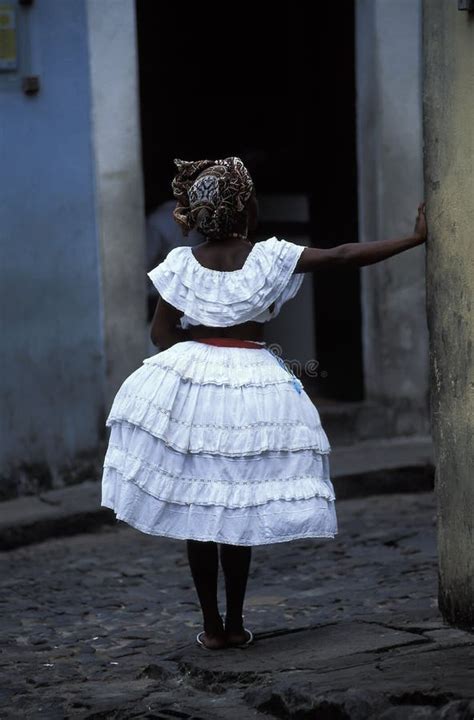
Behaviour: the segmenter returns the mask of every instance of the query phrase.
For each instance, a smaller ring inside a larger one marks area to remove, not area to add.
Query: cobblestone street
[[[184,541],[147,536],[119,522],[94,533],[50,540],[1,554],[2,668],[1,718],[147,718],[244,719],[248,717],[397,719],[402,718],[471,718],[474,713],[474,635],[445,626],[437,608],[436,509],[431,492],[347,500],[338,502],[339,534],[335,540],[308,540],[254,547],[245,608],[245,625],[253,630],[256,641],[249,648],[209,651],[196,646],[195,635],[201,628],[201,616],[189,570]],[[225,612],[223,577],[220,573],[221,612]]]

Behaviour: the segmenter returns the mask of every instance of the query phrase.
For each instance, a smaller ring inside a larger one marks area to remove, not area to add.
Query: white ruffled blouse
[[[147,274],[162,298],[185,314],[179,319],[182,327],[201,324],[212,327],[230,326],[248,321],[266,322],[276,317],[285,303],[296,295],[304,279],[304,273],[293,273],[304,246],[282,239],[272,238],[254,244],[242,268],[232,271],[220,271],[206,268],[199,263],[192,252],[191,246],[182,246],[172,249],[164,260]],[[268,309],[275,302],[273,310]]]

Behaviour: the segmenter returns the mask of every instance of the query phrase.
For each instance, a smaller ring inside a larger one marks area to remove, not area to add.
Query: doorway
[[[308,217],[285,215],[284,219],[260,224],[259,234],[286,238],[306,236],[308,245],[324,248],[357,240],[357,182],[355,132],[354,3],[320,5],[312,22],[289,6],[269,15],[256,16],[211,16],[205,12],[165,6],[145,0],[137,0],[137,26],[140,78],[140,100],[146,213],[171,198],[171,182],[174,172],[173,158],[216,158],[239,154],[254,178],[258,195],[307,198]],[[360,292],[359,269],[339,269],[313,272],[313,310],[310,331],[313,335],[318,367],[324,373],[311,379],[319,396],[333,400],[356,401],[363,399]]]

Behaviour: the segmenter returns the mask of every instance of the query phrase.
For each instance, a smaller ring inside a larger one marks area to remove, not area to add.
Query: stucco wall
[[[28,98],[18,89],[0,92],[1,114],[0,164],[2,175],[2,190],[0,194],[0,277],[2,326],[0,400],[0,474],[3,484],[0,495],[33,463],[37,477],[51,473],[53,482],[60,465],[77,454],[95,447],[103,416],[103,362],[97,230],[93,182],[93,164],[90,129],[90,89],[85,4],[80,0],[61,1],[43,0],[30,9],[30,38],[34,69],[41,77],[41,91],[37,96]]]
[[[413,230],[418,204],[423,198],[422,146],[421,37],[421,0],[394,0],[390,2],[375,2],[371,0],[356,0],[356,19],[357,155],[358,161],[359,235],[360,242],[388,239],[408,234]],[[406,435],[429,432],[428,398],[429,386],[428,336],[425,306],[425,248],[418,247],[374,265],[361,268],[364,377],[367,399],[390,407],[394,417],[392,432]]]
[[[428,291],[427,302],[430,342],[430,358],[432,385],[432,426],[437,468],[436,479],[438,507],[440,606],[446,619],[459,625],[474,625],[474,359],[473,351],[474,323],[473,305],[474,281],[474,15],[457,11],[457,3],[450,0],[424,0],[424,112],[426,196],[430,237],[427,256]]]
[[[2,326],[0,400],[0,498],[79,480],[100,468],[101,443],[106,437],[105,418],[117,387],[146,357],[146,274],[139,119],[135,5],[129,0],[44,0],[22,10],[19,45],[28,49],[28,60],[19,64],[40,77],[41,89],[37,96],[27,97],[21,92],[21,82],[0,84],[1,124],[0,160],[3,182],[0,197],[0,274]]]
[[[96,197],[100,235],[101,274],[106,365],[106,409],[110,407],[115,393],[125,377],[138,367],[147,354],[147,285],[145,249],[145,227],[141,159],[135,5],[131,0],[86,0],[88,18],[92,99],[92,128],[95,158]]]

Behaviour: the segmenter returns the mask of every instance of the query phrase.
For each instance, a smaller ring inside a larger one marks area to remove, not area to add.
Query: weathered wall
[[[135,7],[131,0],[44,0],[19,11],[24,15],[18,44],[28,46],[28,62],[21,57],[21,68],[27,67],[40,76],[41,90],[35,97],[26,97],[21,90],[20,76],[10,85],[0,77],[2,191],[0,195],[0,274],[2,326],[0,400],[0,498],[75,481],[98,468],[102,440],[106,439],[105,418],[116,388],[146,355],[146,273],[140,144]]]
[[[147,353],[147,287],[145,247],[145,227],[141,160],[135,4],[129,0],[86,0],[88,19],[92,97],[93,143],[95,151],[96,197],[99,224],[104,337],[106,362],[106,409],[110,407],[115,393],[125,377],[138,367]]]
[[[412,232],[418,204],[423,198],[422,150],[421,58],[421,0],[394,0],[390,2],[375,2],[371,0],[356,0],[356,56],[359,241],[366,242],[396,237]],[[428,336],[425,306],[425,248],[420,246],[376,264],[361,268],[363,331],[364,377],[367,399],[387,406],[393,416],[391,431],[395,434],[424,434],[429,432],[428,398],[429,394]]]
[[[457,3],[450,0],[424,0],[424,113],[426,198],[430,236],[427,252],[428,295],[427,299],[432,387],[432,427],[437,470],[436,480],[439,514],[439,603],[446,620],[458,625],[474,625],[474,357],[473,348],[474,328],[473,301],[474,287],[474,16],[457,10]]]
[[[32,483],[32,487],[55,483],[60,466],[78,454],[96,448],[104,410],[104,376],[100,297],[100,276],[93,180],[94,167],[90,128],[90,89],[85,4],[80,0],[66,3],[44,0],[29,9],[32,53],[34,57],[34,69],[41,77],[41,91],[37,96],[28,98],[18,89],[0,92],[1,118],[0,164],[2,176],[0,199],[0,219],[1,253],[0,270],[2,337],[1,348],[0,425],[0,496]]]

